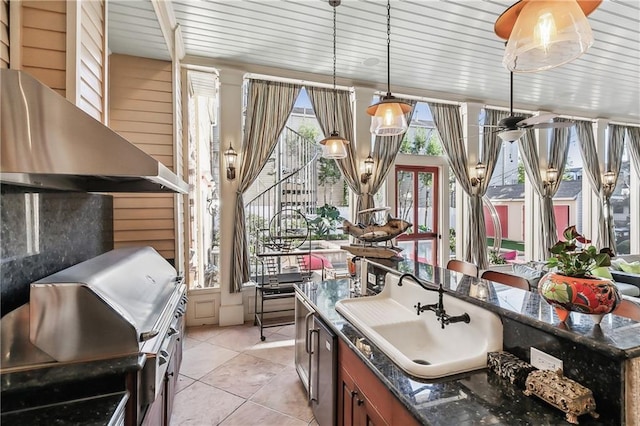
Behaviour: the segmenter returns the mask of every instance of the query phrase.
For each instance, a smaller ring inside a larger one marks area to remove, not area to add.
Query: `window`
[[[219,195],[220,182],[219,157],[221,148],[218,134],[217,119],[217,104],[216,89],[218,82],[216,77],[210,73],[189,70],[187,74],[187,81],[193,90],[189,90],[188,109],[188,177],[190,189],[188,200],[189,242],[189,256],[188,260],[189,272],[188,282],[190,289],[197,289],[219,287],[219,276],[218,272],[220,233],[219,225],[220,221],[219,211],[220,203]]]

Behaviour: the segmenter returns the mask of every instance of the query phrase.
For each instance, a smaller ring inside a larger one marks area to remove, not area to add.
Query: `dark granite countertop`
[[[51,363],[36,368],[5,372],[0,375],[1,395],[2,401],[0,423],[4,425],[109,425],[114,415],[127,401],[126,382],[126,374],[140,369],[145,359],[145,355],[131,355],[112,359],[73,363]]]
[[[93,426],[100,426],[115,425],[118,418],[124,415],[125,406],[128,398],[127,392],[120,392],[61,402],[56,404],[42,405],[25,409],[7,412],[3,412],[0,416],[0,422],[4,426],[47,425],[74,426],[78,425]]]
[[[468,276],[441,268],[406,260],[385,265],[376,263],[377,267],[396,273],[412,273],[422,280],[435,286],[441,284],[446,291],[465,301],[475,304],[503,316],[588,347],[607,356],[622,359],[640,357],[640,323],[611,314],[605,316],[598,326],[591,315],[572,312],[566,323],[560,322],[553,308],[536,292],[527,291],[489,281]]]
[[[339,300],[351,297],[349,289],[350,279],[324,281],[317,283],[296,284],[297,290],[315,307],[318,314],[360,358],[382,382],[421,423],[429,425],[476,425],[480,424],[519,425],[545,425],[566,424],[563,413],[535,397],[526,397],[519,389],[485,369],[434,380],[415,378],[400,369],[383,353],[335,310],[335,303]],[[580,424],[615,424],[601,418],[596,420],[588,416],[580,416]]]

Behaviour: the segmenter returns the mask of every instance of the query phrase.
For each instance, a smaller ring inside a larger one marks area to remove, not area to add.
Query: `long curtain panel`
[[[249,255],[243,194],[257,178],[277,144],[280,135],[285,126],[301,87],[297,84],[271,81],[249,80],[248,87],[247,108],[241,153],[241,159],[237,174],[238,184],[236,199],[236,210],[233,245],[233,253],[231,266],[232,272],[230,287],[232,293],[241,291],[243,283],[249,280]]]
[[[486,179],[474,186],[471,178],[463,134],[460,107],[456,105],[433,103],[429,103],[436,128],[439,134],[450,166],[458,182],[469,197],[470,219],[469,233],[467,234],[465,260],[476,264],[479,268],[484,269],[488,266],[486,234],[486,228],[483,211],[482,196],[485,194],[498,157],[501,145],[496,136],[483,138],[482,150],[486,169]],[[492,121],[499,122],[499,112],[488,112],[486,125]]]
[[[608,129],[608,144],[605,155],[606,160],[606,167],[605,172],[610,171],[614,173],[615,179],[612,185],[603,185],[601,190],[603,203],[602,208],[602,214],[598,236],[598,244],[600,248],[607,247],[616,253],[615,226],[612,207],[610,199],[615,189],[620,172],[624,147],[625,130],[625,126],[609,124]]]
[[[631,158],[637,175],[640,179],[640,127],[627,126],[626,128],[628,141],[627,148],[630,153]]]
[[[545,252],[547,256],[551,255],[550,250],[558,240],[555,213],[553,205],[553,198],[559,189],[566,166],[571,132],[571,128],[556,128],[552,130],[551,145],[547,167],[557,169],[557,178],[555,182],[546,182],[542,206],[542,215],[543,237],[545,240]],[[570,120],[562,118],[556,118],[555,121],[560,122],[566,122]],[[545,181],[547,180],[545,171]]]
[[[337,131],[339,135],[350,142],[346,147],[347,153],[347,157],[343,159],[335,160],[337,165],[343,176],[349,188],[360,198],[362,192],[361,183],[359,178],[356,151],[354,145],[354,136],[353,115],[351,95],[349,91],[309,86],[305,88],[308,94],[317,119],[323,133],[327,138],[333,131]]]
[[[569,127],[553,129],[547,163],[547,169],[552,167],[558,170],[558,179],[552,183],[548,182],[546,178],[546,170],[541,170],[539,159],[540,155],[536,140],[535,133],[532,129],[528,129],[524,136],[519,140],[519,147],[526,174],[533,186],[541,201],[540,205],[539,216],[541,220],[542,228],[542,233],[535,233],[538,239],[538,243],[543,249],[536,260],[544,260],[550,256],[550,250],[557,241],[557,230],[553,203],[553,199],[560,185],[566,162],[569,145]],[[558,117],[557,121],[565,121]]]
[[[587,176],[591,189],[598,197],[600,201],[597,208],[598,226],[598,234],[594,244],[599,248],[606,248],[615,249],[615,236],[611,208],[609,201],[613,188],[609,191],[603,186],[602,174],[608,170],[613,171],[617,176],[619,172],[624,141],[624,128],[621,126],[609,125],[609,139],[603,154],[606,159],[605,170],[601,170],[593,130],[593,123],[589,121],[576,121],[576,128],[583,165],[583,171]]]

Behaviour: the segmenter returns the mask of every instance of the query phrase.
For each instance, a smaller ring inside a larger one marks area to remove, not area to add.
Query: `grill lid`
[[[175,269],[151,247],[116,249],[51,275],[31,284],[30,295],[30,341],[58,361],[65,361],[96,358],[138,352],[140,342],[155,336],[159,331],[167,306],[178,285]]]

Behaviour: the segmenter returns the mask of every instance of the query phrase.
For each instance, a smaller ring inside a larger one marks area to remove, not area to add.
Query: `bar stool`
[[[481,278],[513,287],[518,288],[529,291],[530,287],[529,282],[525,278],[518,276],[510,274],[494,271],[488,270],[482,274]]]
[[[446,269],[465,274],[470,276],[477,277],[479,272],[478,267],[471,263],[459,260],[453,259],[447,263]]]
[[[636,304],[629,300],[623,299],[613,312],[613,314],[631,319],[635,321],[640,322],[640,305]]]

